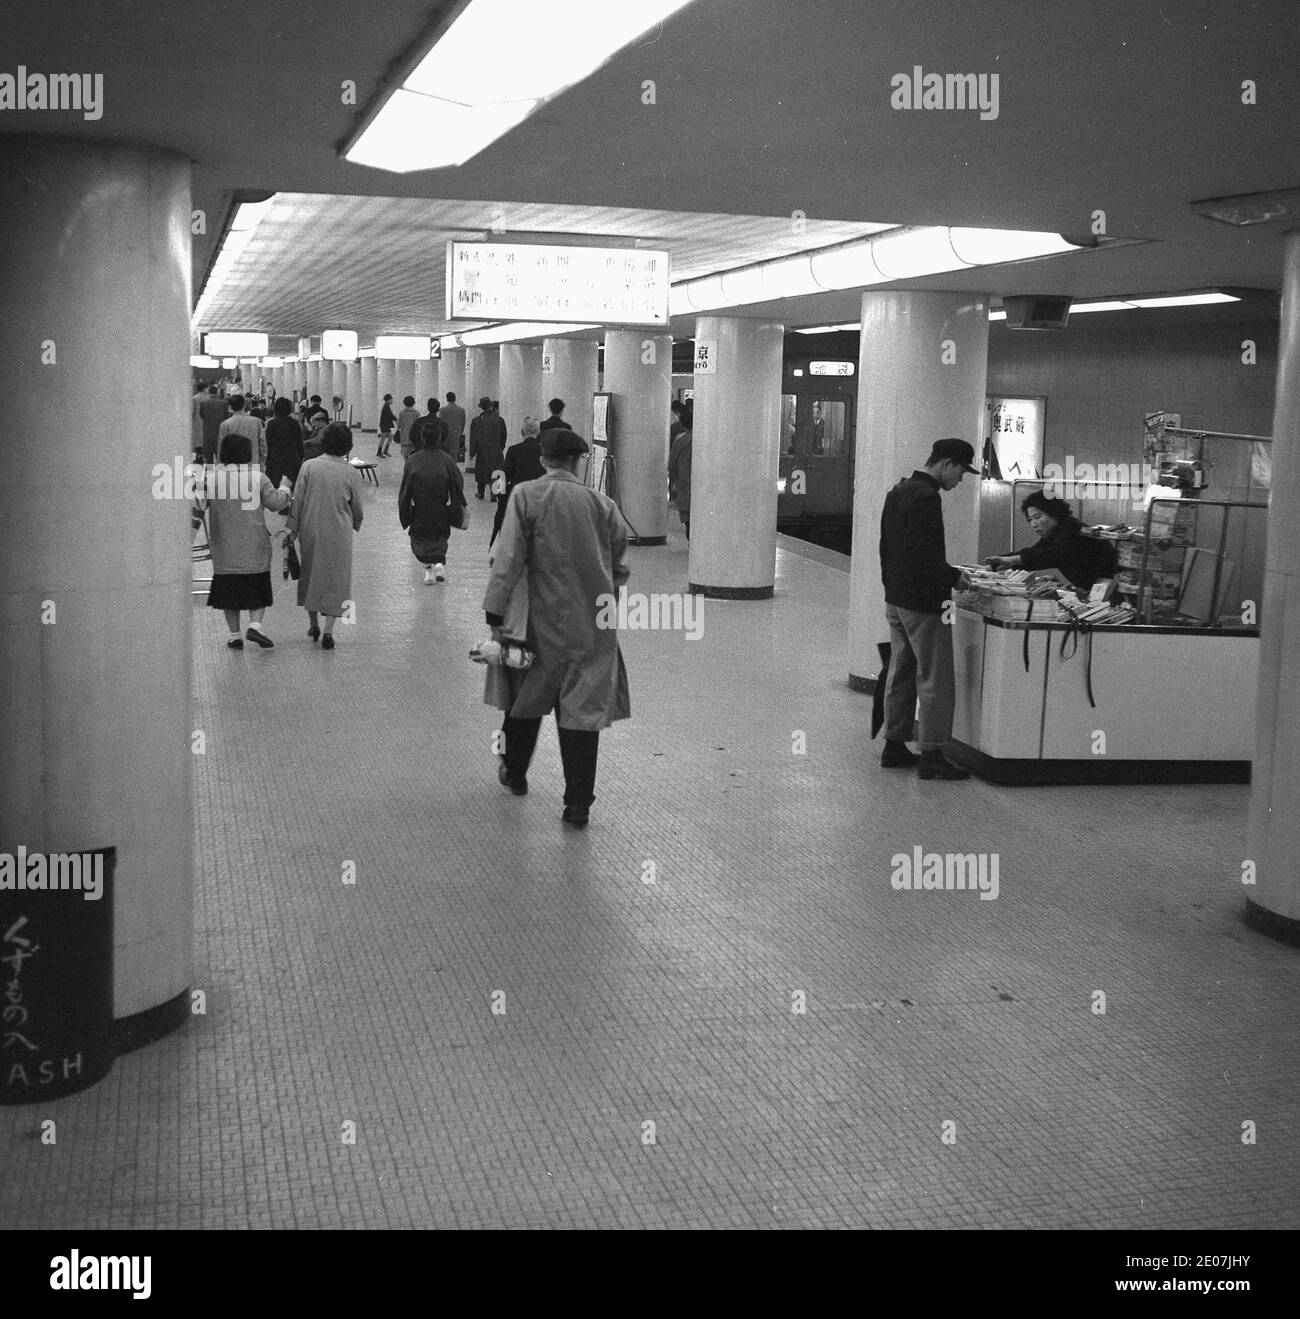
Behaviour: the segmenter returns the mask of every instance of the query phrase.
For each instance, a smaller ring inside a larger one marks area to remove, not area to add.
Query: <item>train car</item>
[[[859,336],[856,332],[835,331],[817,335],[790,333],[785,338],[779,444],[778,527],[781,531],[847,551],[851,521],[855,450],[855,429]],[[674,348],[673,393],[679,399],[692,397],[691,355],[694,347],[689,341]]]

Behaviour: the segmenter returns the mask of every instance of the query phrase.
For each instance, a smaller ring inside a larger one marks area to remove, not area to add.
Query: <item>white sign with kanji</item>
[[[716,374],[716,361],[717,345],[715,340],[703,340],[697,339],[695,343],[694,374]]]

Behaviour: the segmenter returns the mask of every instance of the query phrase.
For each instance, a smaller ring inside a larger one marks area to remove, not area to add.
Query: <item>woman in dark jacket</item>
[[[266,474],[273,486],[279,486],[282,477],[287,477],[291,488],[295,483],[303,460],[303,435],[301,426],[292,416],[292,403],[288,398],[278,397],[274,404],[274,417],[266,424],[265,437],[267,454],[266,465]]]
[[[1115,552],[1111,543],[1083,534],[1082,524],[1065,500],[1048,497],[1038,490],[1030,494],[1021,502],[1021,509],[1031,530],[1039,536],[1037,543],[1012,555],[991,557],[988,561],[991,566],[1002,568],[1022,568],[1032,572],[1055,567],[1079,589],[1088,591],[1097,580],[1114,575],[1115,567]]]
[[[436,423],[426,423],[418,440],[419,446],[407,459],[398,496],[399,523],[409,532],[412,554],[425,566],[424,585],[446,581],[445,563],[451,527],[450,506],[464,506],[463,480],[460,470],[444,451],[435,447],[439,434]]]

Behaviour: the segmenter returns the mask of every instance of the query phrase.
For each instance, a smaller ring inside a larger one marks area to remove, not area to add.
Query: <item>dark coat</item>
[[[680,515],[685,519],[689,517],[691,502],[691,480],[693,433],[688,429],[683,429],[671,443],[669,463],[669,480],[670,490],[677,500]]]
[[[266,465],[266,474],[273,486],[278,486],[282,476],[287,477],[291,485],[295,483],[304,458],[304,443],[301,425],[291,417],[274,417],[266,424],[265,439],[267,452]]]
[[[940,485],[928,472],[916,470],[886,494],[881,520],[880,556],[886,604],[921,613],[938,614],[960,576],[959,569],[947,564]]]
[[[493,472],[503,467],[507,433],[505,423],[499,416],[489,413],[480,413],[470,424],[470,429],[467,455],[475,460],[475,477],[480,484],[490,480]]]
[[[561,416],[551,415],[540,423],[539,427],[539,431],[545,431],[549,429],[571,429],[568,423]]]
[[[425,447],[414,452],[406,462],[398,497],[398,512],[401,526],[409,531],[412,553],[422,562],[429,563],[444,560],[451,528],[449,505],[464,505],[463,480],[460,470],[441,449]]]
[[[379,421],[379,432],[384,433],[391,433],[396,427],[396,417],[390,403],[384,403],[381,410]]]
[[[504,497],[498,499],[497,507],[490,545],[495,542],[501,528],[510,494],[517,485],[536,479],[544,475],[546,470],[541,463],[539,437],[529,437],[506,449],[503,465],[506,483]]]
[[[1077,517],[1071,516],[1061,520],[1032,546],[1018,552],[1022,568],[1031,571],[1056,568],[1078,588],[1086,591],[1099,579],[1113,576],[1116,564],[1116,553],[1113,544],[1084,534],[1081,521]]]

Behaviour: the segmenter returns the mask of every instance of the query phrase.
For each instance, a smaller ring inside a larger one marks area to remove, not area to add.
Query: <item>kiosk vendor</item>
[[[989,557],[988,565],[998,568],[1021,568],[1030,571],[1056,568],[1079,589],[1086,591],[1099,579],[1114,576],[1116,558],[1114,547],[1108,542],[1084,534],[1082,523],[1072,512],[1070,504],[1063,499],[1046,497],[1041,491],[1034,491],[1021,502],[1021,509],[1030,528],[1040,537],[1036,544],[1010,555]]]

